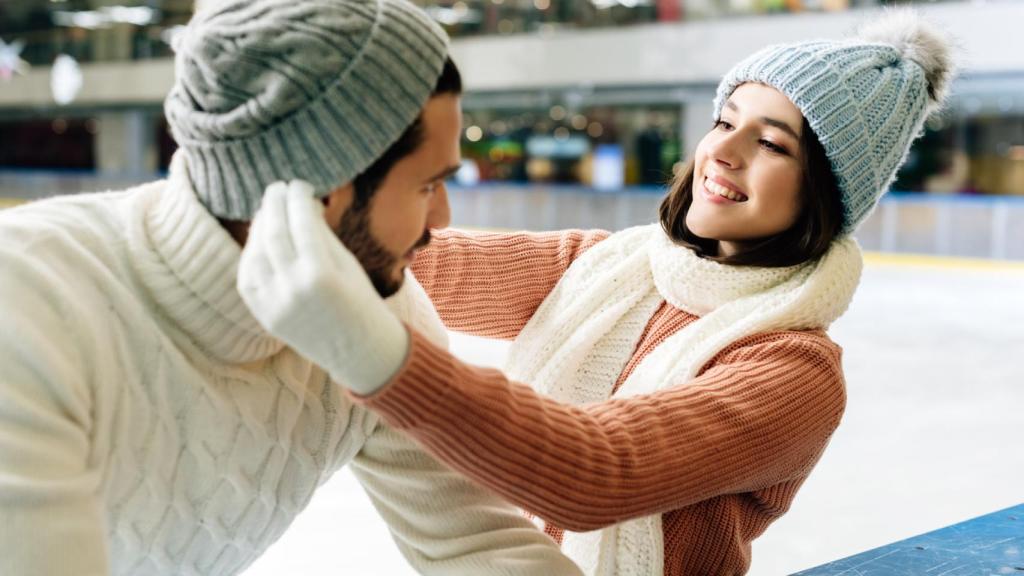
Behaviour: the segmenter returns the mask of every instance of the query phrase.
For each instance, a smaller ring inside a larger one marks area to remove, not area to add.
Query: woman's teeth
[[[742,202],[748,199],[746,196],[722,186],[711,180],[706,178],[704,183],[705,189],[715,194],[737,202]]]

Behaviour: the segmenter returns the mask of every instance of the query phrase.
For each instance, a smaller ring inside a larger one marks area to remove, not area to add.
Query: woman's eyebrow
[[[786,132],[799,142],[800,137],[796,130],[795,130],[789,125],[783,121],[768,117],[761,117],[759,120],[764,124],[778,128]],[[725,107],[729,108],[729,109],[738,113],[740,110],[738,106],[730,100],[725,103]]]

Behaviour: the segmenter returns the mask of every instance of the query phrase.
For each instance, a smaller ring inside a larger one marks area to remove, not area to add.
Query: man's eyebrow
[[[441,180],[446,180],[455,174],[462,167],[459,165],[454,165],[445,168],[440,172],[433,176],[423,181],[424,184]]]
[[[799,141],[800,137],[796,130],[795,130],[788,124],[782,121],[768,117],[761,117],[760,120],[763,123],[780,129],[792,136],[795,139]],[[730,100],[725,102],[725,107],[736,112],[740,111],[738,106]]]

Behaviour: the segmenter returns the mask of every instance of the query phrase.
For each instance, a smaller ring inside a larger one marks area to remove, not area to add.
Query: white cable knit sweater
[[[411,563],[424,574],[578,574],[550,540],[514,511],[441,466],[364,409],[353,405],[322,371],[269,337],[250,315],[234,288],[240,249],[197,201],[178,161],[170,179],[125,192],[76,196],[35,203],[0,214],[0,575],[238,574],[276,540],[309,501],[315,489],[340,467],[350,462]],[[409,322],[429,332],[433,316],[409,317],[409,302],[399,306]],[[339,542],[335,554],[359,542]]]

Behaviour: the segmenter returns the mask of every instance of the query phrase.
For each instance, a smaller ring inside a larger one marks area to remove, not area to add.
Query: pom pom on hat
[[[898,51],[902,58],[916,62],[923,70],[928,86],[931,112],[940,109],[944,103],[954,71],[954,66],[948,40],[937,30],[926,22],[913,10],[904,8],[888,10],[885,16],[867,23],[860,28],[857,34],[857,39],[867,42],[875,42],[890,45]]]

